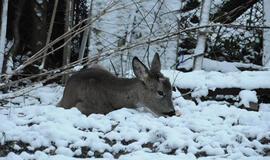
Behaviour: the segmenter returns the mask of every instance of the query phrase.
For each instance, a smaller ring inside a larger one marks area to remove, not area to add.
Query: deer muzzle
[[[176,115],[175,110],[168,112],[163,112],[164,115],[168,116],[172,116]]]

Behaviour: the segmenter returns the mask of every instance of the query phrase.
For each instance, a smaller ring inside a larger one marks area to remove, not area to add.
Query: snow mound
[[[270,88],[270,83],[269,79],[270,75],[270,71],[252,71],[234,72],[222,73],[214,71],[209,72],[205,71],[197,71],[189,72],[185,73],[171,70],[163,70],[162,72],[167,76],[170,78],[172,84],[181,88],[199,89],[202,88],[212,89],[212,90],[216,88],[238,88],[252,90],[252,89],[265,88]]]
[[[269,122],[270,112],[266,110],[262,112],[251,112],[211,101],[199,103],[198,105],[179,96],[179,92],[173,93],[175,107],[182,112],[182,117],[156,117],[150,113],[137,110],[124,108],[119,110],[114,111],[106,115],[97,114],[93,114],[86,116],[80,113],[76,108],[66,109],[54,107],[61,95],[62,87],[43,87],[29,93],[29,97],[24,102],[22,97],[18,97],[15,104],[11,103],[9,107],[0,108],[0,156],[0,160],[9,159],[15,160],[20,159],[68,159],[87,158],[122,159],[186,159],[190,160],[199,158],[216,159],[259,159],[269,154],[270,146],[270,124]],[[34,95],[37,100],[31,104],[30,102]],[[45,98],[47,93],[49,98]]]
[[[242,104],[247,107],[249,107],[251,101],[252,102],[257,103],[258,101],[256,94],[256,91],[245,90],[241,90],[243,91],[240,91],[239,95],[241,100],[240,102],[240,106]]]

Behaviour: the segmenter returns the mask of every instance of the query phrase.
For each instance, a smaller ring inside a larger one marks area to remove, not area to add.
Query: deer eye
[[[157,93],[161,96],[165,96],[165,95],[163,91],[157,91]]]

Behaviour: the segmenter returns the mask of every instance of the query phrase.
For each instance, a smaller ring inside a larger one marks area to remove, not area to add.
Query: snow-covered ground
[[[34,90],[26,95],[12,99],[9,103],[0,108],[0,156],[4,156],[0,160],[41,159],[76,159],[82,157],[92,158],[99,157],[106,159],[112,159],[116,158],[126,160],[132,160],[137,159],[141,160],[158,159],[185,159],[190,160],[198,158],[203,159],[270,159],[270,145],[270,104],[260,104],[260,107],[265,109],[256,112],[243,110],[231,105],[224,104],[214,101],[208,101],[202,102],[197,105],[192,101],[183,99],[178,91],[173,93],[175,107],[181,111],[182,117],[157,117],[148,112],[146,112],[141,108],[136,110],[123,108],[112,112],[106,115],[94,114],[87,116],[83,115],[75,108],[67,110],[55,107],[55,105],[61,97],[63,91],[62,87],[55,85],[48,85]],[[226,87],[233,87],[237,81],[240,87],[249,84],[247,87],[252,88],[253,80],[257,80],[261,87],[269,86],[269,72],[249,72],[227,73],[197,71],[189,73],[178,73],[174,71],[163,71],[174,82],[181,87],[203,86],[209,88],[223,84]],[[249,99],[254,101],[255,94],[250,91],[245,91],[240,94],[245,100],[244,104]]]
[[[184,73],[185,72],[179,72],[172,70],[166,70],[162,72],[166,75],[166,76],[170,78],[172,84],[180,87],[181,88],[193,88],[191,89],[200,88],[205,88],[214,90],[216,88],[234,88],[232,87],[246,89],[267,88],[270,88],[270,80],[269,82],[270,75],[270,71],[255,71],[231,72],[223,73],[215,71],[208,72],[203,70],[199,71],[188,72]]]

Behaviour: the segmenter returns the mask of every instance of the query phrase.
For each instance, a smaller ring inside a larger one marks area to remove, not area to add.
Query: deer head
[[[154,58],[153,58],[150,70],[136,57],[134,58],[132,62],[133,70],[135,75],[141,82],[143,86],[143,88],[140,94],[139,95],[141,102],[146,106],[153,112],[158,115],[166,115],[171,116],[175,114],[174,105],[173,107],[172,98],[172,88],[169,79],[163,75],[160,71],[161,71],[161,66],[160,59],[158,54],[155,54]]]

